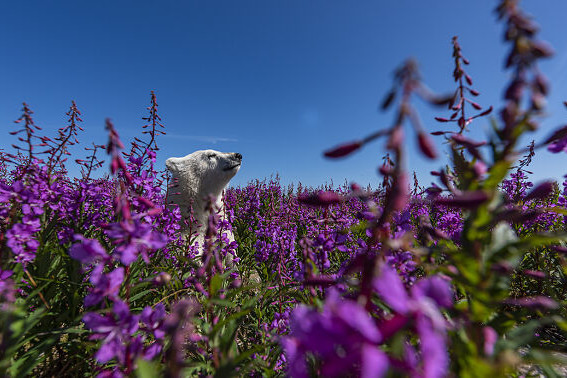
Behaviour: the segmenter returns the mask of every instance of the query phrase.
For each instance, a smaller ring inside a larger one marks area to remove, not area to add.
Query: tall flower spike
[[[458,85],[451,100],[448,104],[449,110],[452,112],[449,118],[439,117],[435,117],[436,121],[445,123],[450,122],[454,122],[458,124],[460,134],[464,132],[469,124],[475,119],[487,115],[492,112],[492,106],[482,111],[482,106],[468,98],[468,94],[476,98],[480,93],[472,88],[473,82],[472,78],[464,69],[464,65],[468,65],[469,61],[462,55],[461,47],[458,41],[458,37],[454,36],[452,40],[453,48],[454,67],[453,76],[454,80]],[[481,112],[473,116],[467,116],[465,108],[468,103],[473,109]]]
[[[24,132],[25,136],[23,137],[19,136],[18,140],[26,144],[27,146],[23,147],[13,144],[12,146],[17,150],[27,152],[27,165],[31,164],[31,163],[35,157],[34,154],[34,147],[38,145],[33,141],[36,137],[34,132],[41,130],[41,127],[37,126],[34,121],[32,117],[33,111],[29,108],[28,104],[24,102],[22,110],[23,114],[13,123],[19,124],[23,122],[23,127],[19,130],[9,133],[12,135],[16,135]]]
[[[113,175],[117,174],[119,169],[121,169],[125,179],[130,184],[134,181],[131,175],[128,171],[126,165],[124,161],[120,155],[120,150],[124,148],[124,146],[120,139],[118,134],[113,124],[110,119],[106,119],[106,128],[109,134],[109,140],[106,148],[107,154],[111,156],[111,163],[110,170]]]

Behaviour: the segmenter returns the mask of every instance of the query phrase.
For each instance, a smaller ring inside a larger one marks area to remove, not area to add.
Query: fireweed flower
[[[149,332],[157,339],[162,339],[165,334],[163,323],[166,315],[165,307],[163,303],[159,303],[153,308],[148,306],[144,308],[141,314],[140,313],[141,320],[145,325]]]
[[[137,259],[140,253],[148,264],[149,262],[147,251],[161,248],[166,245],[167,241],[166,237],[162,234],[153,230],[152,225],[140,222],[138,219],[132,219],[132,222],[124,221],[110,224],[106,228],[105,234],[110,237],[117,246],[114,251],[124,265],[128,266]]]
[[[563,152],[561,151],[567,152],[567,136],[564,137],[555,141],[548,145],[547,150],[553,153],[558,153]]]
[[[13,274],[13,271],[9,270],[4,270],[0,269],[0,305],[0,310],[5,303],[14,303],[16,296],[16,291],[14,285],[14,281],[10,278]]]
[[[374,288],[388,305],[400,316],[402,321],[396,323],[395,329],[386,331],[390,334],[394,333],[406,324],[413,322],[419,336],[422,363],[421,367],[416,364],[412,367],[416,372],[420,368],[424,377],[446,377],[449,365],[449,359],[446,342],[447,323],[439,308],[451,308],[453,303],[453,294],[448,282],[441,278],[435,276],[420,280],[407,292],[401,280],[395,271],[387,265],[383,265],[380,276],[375,279]]]
[[[137,332],[140,328],[140,315],[132,315],[127,304],[121,301],[115,301],[112,312],[108,314],[88,313],[84,315],[83,320],[85,326],[94,332],[90,337],[91,340],[102,340],[101,346],[95,355],[95,359],[101,364],[105,364],[114,358],[121,366],[126,368],[125,373],[131,373],[133,366],[133,362],[139,357],[149,360],[156,356],[161,349],[161,346],[157,347],[153,345],[148,346],[144,346],[145,336]],[[151,315],[146,312],[145,317],[147,319],[151,318]],[[157,310],[162,319],[161,310]]]
[[[306,354],[313,354],[321,360],[321,376],[338,376],[358,371],[361,377],[380,377],[384,375],[388,367],[388,359],[385,353],[379,349],[378,344],[382,341],[382,337],[376,325],[364,308],[354,301],[342,299],[336,290],[330,290],[321,313],[302,305],[295,308],[292,313],[290,321],[290,332],[288,337],[283,338],[281,342],[285,352],[290,377],[309,377],[305,360]]]
[[[31,219],[24,223],[18,223],[6,232],[7,246],[10,247],[15,257],[15,261],[18,263],[29,263],[35,259],[35,255],[40,244],[38,240],[34,237],[36,233],[41,230],[41,227],[39,219]]]
[[[103,274],[104,264],[98,264],[91,272],[89,280],[93,285],[90,293],[85,297],[84,302],[85,306],[87,307],[95,305],[101,302],[106,298],[111,299],[115,301],[119,300],[118,294],[124,278],[124,268],[120,267],[106,274]]]
[[[75,235],[75,239],[81,242],[75,244],[69,249],[69,253],[71,257],[79,261],[84,264],[89,264],[97,260],[108,260],[109,256],[104,248],[100,244],[97,240],[84,238],[81,234]]]

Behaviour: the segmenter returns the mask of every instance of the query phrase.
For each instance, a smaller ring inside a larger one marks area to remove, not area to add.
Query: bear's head
[[[225,153],[213,150],[200,150],[180,158],[173,157],[166,160],[165,164],[167,168],[172,174],[174,181],[174,186],[178,188],[181,195],[189,196],[196,200],[201,199],[209,194],[218,197],[229,182],[235,175],[238,171],[241,165],[242,157],[241,153]]]

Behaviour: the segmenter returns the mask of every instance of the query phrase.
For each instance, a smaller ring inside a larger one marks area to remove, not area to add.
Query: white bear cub
[[[222,206],[222,192],[241,167],[242,157],[241,153],[225,153],[213,150],[200,150],[180,158],[173,157],[166,160],[166,167],[172,173],[173,183],[168,190],[166,200],[167,206],[175,205],[179,206],[182,215],[185,219],[189,219],[191,206],[193,210],[194,223],[190,224],[191,230],[183,230],[186,236],[190,232],[197,232],[197,240],[202,247],[209,214],[207,210],[207,200],[210,194],[216,198],[215,208],[219,209],[222,217],[224,213]],[[231,234],[227,236],[231,241],[235,238]]]

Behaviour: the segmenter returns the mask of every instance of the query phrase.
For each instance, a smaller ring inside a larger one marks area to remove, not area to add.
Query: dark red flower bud
[[[455,142],[461,145],[468,146],[476,147],[480,147],[486,144],[486,141],[478,142],[468,138],[461,134],[455,133],[450,137],[455,141]]]
[[[470,102],[470,103],[473,107],[474,108],[477,110],[481,110],[482,108],[478,103],[474,102]]]
[[[545,198],[550,195],[553,191],[554,186],[552,181],[547,181],[538,185],[527,194],[524,200],[527,201],[534,199],[541,199]]]
[[[418,135],[418,143],[421,150],[424,155],[431,159],[436,159],[437,157],[437,153],[434,145],[429,137],[423,132],[419,132]]]
[[[468,209],[472,209],[477,207],[488,200],[489,198],[488,194],[480,189],[476,191],[471,191],[456,195],[452,197],[442,198],[437,199],[436,202],[437,204],[451,207],[455,207]]]
[[[324,152],[324,156],[330,158],[338,158],[346,156],[359,149],[362,145],[362,143],[358,141],[355,142],[347,143],[330,150]]]
[[[439,122],[450,122],[450,120],[445,118],[439,117],[435,117],[435,121],[436,120]]]
[[[464,129],[466,125],[465,120],[465,118],[464,117],[460,117],[458,120],[458,124],[461,129]]]
[[[298,200],[299,202],[310,206],[325,207],[343,202],[344,198],[340,195],[335,192],[331,191],[320,191],[316,193],[303,193],[298,196]]]
[[[492,112],[493,108],[491,105],[487,110],[477,115],[477,117],[484,116],[490,114]]]
[[[380,107],[382,110],[386,110],[392,103],[395,98],[396,92],[393,90],[387,94],[382,103],[380,106]]]
[[[551,136],[546,139],[543,143],[545,145],[564,138],[567,137],[567,125],[565,125],[555,131],[554,132]]]
[[[467,85],[471,85],[473,84],[472,79],[468,74],[465,74],[465,78],[467,83],[469,84]]]
[[[328,276],[318,276],[314,277],[308,278],[302,283],[306,286],[332,286],[332,285],[336,284],[336,279],[333,278]]]
[[[471,89],[469,89],[469,92],[472,94],[470,95],[477,96],[480,94],[478,91]]]
[[[437,132],[432,132],[429,134],[436,136],[438,136],[446,134],[448,132],[440,131],[435,131]]]
[[[524,275],[529,276],[533,278],[542,279],[546,277],[546,276],[545,272],[533,270],[527,270],[527,269],[523,271]]]

